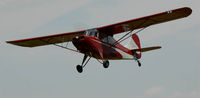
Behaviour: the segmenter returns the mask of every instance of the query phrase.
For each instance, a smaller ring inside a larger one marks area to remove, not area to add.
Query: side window
[[[91,33],[90,36],[98,37],[97,34],[99,32],[93,31],[91,32],[89,33]]]
[[[89,36],[98,37],[98,31],[95,29],[89,29],[91,30],[87,30],[85,33],[85,35]]]
[[[89,32],[87,31],[86,30],[84,34],[88,36],[89,36]]]
[[[113,39],[113,37],[109,35],[102,33],[99,34],[99,39],[103,42],[113,45],[115,43],[115,39]]]

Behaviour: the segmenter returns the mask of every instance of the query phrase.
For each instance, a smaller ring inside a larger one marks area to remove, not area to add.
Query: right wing
[[[32,38],[26,39],[17,40],[11,41],[7,41],[7,43],[8,43],[20,46],[27,47],[33,47],[47,45],[61,43],[65,42],[72,41],[73,38],[80,35],[83,35],[85,31],[84,30],[82,31],[72,32],[59,34],[46,36]]]
[[[180,8],[168,11],[163,12],[156,14],[151,15],[139,18],[126,21],[122,22],[109,25],[97,28],[99,31],[105,33],[109,35],[112,35],[125,32],[141,28],[147,27],[151,25],[159,24],[161,23],[170,21],[182,18],[189,16],[192,12],[192,9],[188,7],[182,7],[184,8]]]

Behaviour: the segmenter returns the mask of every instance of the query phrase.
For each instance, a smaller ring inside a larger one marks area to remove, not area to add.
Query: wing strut
[[[49,42],[54,38],[48,40],[46,41],[41,39],[39,40],[48,44],[51,44],[55,46],[69,50],[80,53],[78,50],[72,49],[67,47],[68,45],[68,41],[65,47],[62,42],[61,45]],[[63,39],[64,41],[64,38]]]
[[[125,40],[129,38],[130,37],[132,36],[128,34],[130,34],[136,29],[133,29],[119,39],[113,44],[113,46],[120,43]],[[152,19],[147,18],[149,19],[147,19],[139,25],[137,26],[136,27],[136,28],[141,26],[148,22],[148,21]],[[138,31],[133,34],[136,34],[140,32],[146,28],[150,26],[150,25],[147,26],[142,28]],[[133,26],[133,28],[134,28],[134,27]],[[129,35],[129,36],[128,37],[128,35]],[[126,36],[127,36],[127,37],[126,38]]]
[[[126,35],[127,37],[123,39],[121,39],[120,41],[116,41],[118,42],[118,44],[132,36],[133,35],[128,35],[130,36]],[[145,28],[142,28],[136,32],[132,34],[136,34],[142,31],[148,27],[143,27]],[[128,33],[128,34],[132,33],[133,30]]]
[[[113,45],[114,46],[124,41],[125,40],[132,36],[132,35],[131,33],[135,30],[132,30],[130,31],[118,40]],[[142,28],[136,32],[132,34],[136,34],[144,30],[145,29],[149,26]],[[131,35],[129,35],[130,33]],[[128,35],[129,35],[129,36]]]

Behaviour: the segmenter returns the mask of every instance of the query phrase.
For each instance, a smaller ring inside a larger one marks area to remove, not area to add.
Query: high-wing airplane
[[[137,33],[150,26],[153,25],[177,19],[183,18],[188,16],[192,13],[192,9],[188,7],[182,7],[184,8],[180,8],[163,12],[156,14],[143,17],[126,21],[109,25],[86,30],[84,30],[59,34],[45,36],[26,39],[17,40],[11,41],[7,41],[7,43],[25,47],[34,47],[48,45],[53,45],[70,50],[80,53],[84,54],[83,60],[81,65],[77,65],[76,68],[79,73],[80,73],[84,70],[83,69],[90,59],[92,57],[96,59],[102,64],[104,68],[108,68],[109,66],[109,61],[107,60],[136,60],[140,68],[141,64],[139,60],[141,57],[141,53],[162,48],[159,46],[155,46],[151,47],[141,48],[140,41],[138,36]],[[113,36],[120,33],[124,33],[126,34],[117,40],[114,39]],[[131,39],[127,44],[126,46],[121,45],[120,43],[131,36]],[[70,48],[66,45],[62,44],[65,43],[72,42],[76,49]],[[136,30],[137,29],[139,29],[135,32],[132,32]]]

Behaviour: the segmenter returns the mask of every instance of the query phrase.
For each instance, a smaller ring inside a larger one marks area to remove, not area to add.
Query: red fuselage
[[[98,59],[108,59],[106,60],[111,59],[113,60],[118,59],[134,59],[134,57],[131,51],[115,41],[115,45],[104,42],[98,38],[97,37],[82,35],[83,36],[79,36],[75,38],[73,38],[72,42],[77,49],[78,50],[82,53],[83,53]]]

